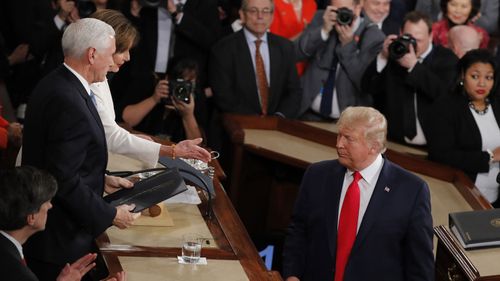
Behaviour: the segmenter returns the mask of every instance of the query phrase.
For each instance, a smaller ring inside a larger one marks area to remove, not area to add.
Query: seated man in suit
[[[434,280],[433,235],[429,188],[423,180],[403,169],[382,156],[386,144],[387,122],[384,116],[375,109],[367,107],[349,107],[342,113],[338,122],[339,131],[336,146],[339,158],[312,164],[305,172],[286,238],[283,256],[283,274],[287,281],[326,280],[344,281],[365,280],[411,280],[430,281]]]
[[[299,112],[301,118],[305,120],[329,120],[338,118],[342,110],[349,106],[358,105],[372,105],[371,96],[361,93],[360,84],[362,75],[369,64],[376,56],[382,47],[384,35],[377,25],[366,18],[360,18],[362,6],[360,0],[332,0],[330,5],[325,10],[318,11],[310,24],[296,42],[298,60],[308,60],[308,66],[302,78],[303,94]],[[345,18],[338,15],[338,10],[346,8],[353,12],[352,22],[339,20]]]
[[[385,35],[394,34],[398,34],[400,29],[399,24],[396,22],[388,18],[390,12],[391,0],[364,0],[363,5],[363,16],[367,17],[381,29]]]
[[[57,190],[57,183],[51,175],[29,166],[24,166],[9,170],[0,170],[0,177],[0,219],[0,261],[2,265],[0,269],[0,275],[4,281],[34,281],[39,280],[26,265],[23,255],[22,246],[31,235],[44,229],[49,210],[52,206],[51,201]],[[96,254],[87,254],[71,265],[65,264],[56,281],[78,281],[91,269],[95,266]],[[124,273],[120,272],[118,278],[123,281]],[[117,280],[113,278],[107,281]]]
[[[35,233],[24,247],[28,265],[41,280],[55,280],[59,272],[66,262],[73,262],[85,254],[96,250],[95,238],[112,225],[125,229],[133,223],[135,215],[130,212],[135,206],[123,205],[114,207],[104,201],[102,197],[105,185],[120,186],[124,184],[130,188],[131,183],[104,176],[107,163],[107,154],[105,134],[95,105],[93,93],[89,89],[89,84],[103,81],[113,61],[112,55],[115,51],[114,29],[98,19],[85,18],[77,21],[68,26],[63,34],[62,43],[65,58],[64,63],[40,81],[32,94],[28,105],[24,130],[22,163],[46,170],[56,178],[59,188],[56,194],[51,215],[48,217],[46,231]]]
[[[296,118],[301,92],[295,64],[293,45],[286,39],[267,32],[272,21],[274,5],[272,0],[243,0],[239,12],[244,28],[238,32],[230,35],[218,42],[212,49],[211,59],[209,65],[209,79],[213,90],[216,107],[222,112],[257,115],[271,115],[275,114],[289,118]]]
[[[383,113],[388,120],[389,126],[388,137],[394,141],[416,145],[426,145],[426,140],[425,136],[429,120],[429,110],[434,101],[441,95],[447,92],[454,76],[457,58],[449,49],[432,44],[432,24],[428,16],[418,12],[411,12],[406,15],[400,34],[406,34],[408,40],[398,41],[405,44],[408,48],[393,48],[389,47],[396,39],[398,35],[387,35],[382,50],[368,68],[363,76],[362,86],[364,91],[373,95],[375,107]]]

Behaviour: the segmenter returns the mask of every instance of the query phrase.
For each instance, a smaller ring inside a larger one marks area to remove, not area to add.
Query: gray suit
[[[372,105],[372,99],[369,94],[362,93],[360,85],[362,76],[367,67],[380,51],[385,37],[383,33],[377,26],[366,19],[362,20],[359,27],[355,32],[355,40],[342,47],[334,29],[332,31],[329,38],[326,42],[321,39],[321,29],[323,25],[323,16],[324,10],[319,10],[315,15],[311,23],[295,43],[297,59],[302,60],[308,59],[309,64],[302,78],[303,93],[299,112],[303,119],[315,119],[305,114],[316,96],[320,92],[323,85],[327,79],[331,66],[333,57],[333,52],[335,51],[339,60],[340,66],[335,82],[340,110],[341,111],[348,106],[359,105]]]

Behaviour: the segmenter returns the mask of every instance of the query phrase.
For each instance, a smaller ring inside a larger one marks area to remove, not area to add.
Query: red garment
[[[360,197],[360,191],[358,182],[362,177],[358,170],[353,173],[353,180],[348,187],[341,209],[338,226],[337,241],[336,260],[334,281],[343,281],[345,269],[353,246],[356,238],[359,215]]]
[[[8,128],[9,122],[0,116],[0,149],[4,149],[7,147],[8,139]]]
[[[439,21],[434,23],[432,27],[433,37],[433,43],[436,44],[441,45],[448,48],[448,32],[450,28],[448,24],[448,19],[442,19]],[[480,48],[487,48],[489,41],[489,34],[482,28],[471,23],[466,24],[472,27],[481,35],[482,39],[480,44]]]
[[[317,9],[317,6],[315,0],[302,0],[302,18],[299,20],[296,15],[292,3],[286,3],[285,0],[275,0],[274,5],[274,16],[273,21],[270,27],[270,31],[275,34],[286,38],[291,39],[300,34],[311,21]],[[305,68],[306,63],[297,63],[297,69],[300,76],[303,73]]]

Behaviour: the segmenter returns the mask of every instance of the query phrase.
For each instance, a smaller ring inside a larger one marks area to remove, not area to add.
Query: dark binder
[[[500,246],[500,209],[493,209],[489,210],[474,211],[451,213],[449,215],[449,226],[451,230],[465,249],[479,248]]]
[[[125,204],[135,204],[135,208],[132,212],[137,213],[171,197],[187,190],[186,186],[183,179],[176,168],[171,168],[135,183],[132,189],[122,189],[104,197],[104,200],[114,206]]]

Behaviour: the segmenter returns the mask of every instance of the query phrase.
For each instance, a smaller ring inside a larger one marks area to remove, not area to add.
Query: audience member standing
[[[448,40],[448,33],[451,28],[456,25],[468,25],[475,28],[480,35],[481,39],[480,48],[488,48],[489,36],[487,32],[482,28],[473,24],[472,20],[478,13],[481,4],[481,0],[445,0],[441,2],[441,6],[443,17],[442,19],[434,23],[432,27],[433,37],[433,43],[439,45],[446,47],[449,47]]]
[[[293,45],[286,39],[267,32],[273,18],[273,0],[243,0],[239,15],[245,27],[240,31],[224,38],[213,47],[210,65],[210,82],[214,92],[215,105],[222,112],[257,115],[272,115],[277,114],[289,118],[295,118],[300,100],[300,87],[295,66]]]
[[[381,29],[385,35],[394,34],[399,34],[400,28],[400,24],[393,20],[388,18],[390,12],[390,8],[391,0],[364,0],[363,5],[363,15],[367,17]]]
[[[494,86],[498,77],[493,56],[486,50],[479,49],[470,51],[461,58],[458,65],[458,78],[452,94],[439,101],[433,108],[429,133],[429,159],[436,161],[461,169],[469,176],[488,201],[498,208],[500,204],[498,199],[499,185],[496,180],[499,171],[500,151],[500,102]]]
[[[372,98],[361,91],[360,86],[361,78],[366,68],[381,49],[384,37],[383,32],[373,23],[369,19],[360,17],[362,6],[360,0],[332,0],[330,5],[326,9],[317,12],[312,22],[295,43],[297,52],[298,60],[308,60],[308,66],[302,78],[303,92],[299,113],[301,118],[307,120],[327,120],[336,119],[340,116],[340,112],[348,106],[355,105],[372,105]],[[352,21],[344,23],[338,20],[338,10],[348,8],[352,13]]]
[[[434,280],[433,234],[430,195],[429,188],[423,180],[381,156],[386,146],[387,122],[381,113],[372,108],[364,107],[349,107],[341,114],[338,124],[339,131],[336,146],[339,158],[312,164],[305,172],[289,226],[284,247],[283,259],[283,275],[286,281],[305,281],[328,280],[342,281],[359,280],[395,280],[430,281]]]
[[[33,235],[26,244],[26,253],[28,265],[42,281],[55,280],[59,272],[66,262],[73,262],[83,255],[96,250],[95,238],[113,224],[121,228],[131,226],[135,216],[129,212],[134,206],[123,205],[115,208],[102,200],[105,184],[131,186],[130,182],[125,182],[110,178],[104,175],[107,163],[107,155],[106,142],[102,124],[95,107],[93,94],[89,89],[89,84],[104,81],[106,74],[113,63],[112,55],[115,51],[115,41],[112,27],[96,19],[82,19],[68,26],[63,34],[62,43],[65,58],[63,64],[40,81],[33,93],[28,105],[24,131],[22,163],[44,169],[53,174],[57,181],[59,189],[56,194],[51,215],[47,220],[46,230]]]
[[[276,0],[274,2],[275,8],[272,22],[270,27],[270,31],[275,34],[289,39],[292,41],[296,40],[311,21],[317,9],[315,0]],[[300,61],[297,65],[298,76],[301,76],[305,69],[306,63]]]
[[[165,112],[165,107],[160,102],[160,95],[166,96],[167,80],[166,74],[172,69],[174,61],[178,61],[184,58],[189,58],[195,60],[200,70],[198,78],[200,87],[204,89],[207,85],[207,63],[210,49],[219,37],[220,25],[218,18],[217,4],[215,0],[170,0],[166,1],[158,1],[160,6],[154,7],[141,7],[138,18],[131,15],[131,20],[137,24],[141,39],[138,44],[131,52],[130,62],[117,73],[110,82],[118,121],[125,121],[130,124],[134,123],[134,129],[151,134],[160,134],[161,122]],[[137,124],[129,119],[128,113],[135,111],[138,107],[143,109],[145,105],[147,115]],[[199,102],[198,107],[207,106]]]
[[[485,29],[489,34],[493,34],[498,31],[498,22],[499,16],[500,0],[482,0],[480,6],[479,14],[473,18],[473,22],[479,26]],[[438,21],[442,17],[441,10],[441,4],[443,1],[439,0],[417,0],[416,3],[415,10],[419,11],[428,15],[432,18],[433,21]],[[445,6],[447,1],[444,2]]]
[[[480,46],[481,40],[480,36],[474,28],[466,25],[457,25],[450,29],[448,36],[449,47],[455,54],[458,58],[462,58],[467,52],[474,49],[478,49]]]
[[[386,117],[389,124],[388,137],[395,141],[417,145],[426,145],[427,126],[433,121],[429,116],[431,106],[438,97],[446,92],[454,76],[457,58],[450,50],[441,46],[432,44],[431,22],[428,16],[418,12],[410,12],[405,18],[401,33],[407,35],[406,40],[407,52],[398,52],[399,56],[390,56],[389,46],[399,36],[389,35],[384,42],[383,49],[369,67],[363,77],[363,89],[374,96],[374,104]]]

